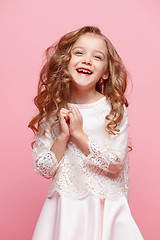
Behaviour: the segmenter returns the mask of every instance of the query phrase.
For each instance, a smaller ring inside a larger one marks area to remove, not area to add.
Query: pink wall
[[[156,0],[136,0],[132,1],[126,0],[109,1],[105,0],[96,1],[82,0],[78,2],[72,0],[56,2],[52,0],[44,1],[40,0],[34,1],[23,0],[5,1],[0,0],[0,23],[1,35],[0,39],[1,93],[1,162],[0,181],[1,185],[0,220],[1,229],[0,240],[21,239],[26,240],[30,239],[42,206],[45,200],[50,182],[33,172],[30,145],[33,135],[31,130],[27,128],[28,123],[36,112],[33,102],[36,90],[39,72],[41,67],[43,51],[53,42],[67,32],[86,25],[95,25],[100,27],[105,35],[113,42],[130,73],[133,83],[133,90],[127,92],[130,105],[128,111],[130,122],[130,134],[134,151],[130,155],[130,172],[131,176],[130,195],[130,205],[133,216],[143,235],[145,240],[158,239],[159,231],[160,195],[159,187],[160,179],[160,168],[159,139],[158,132],[160,132],[159,92],[160,86],[159,72],[160,68],[160,35],[159,30],[160,14],[160,2]]]

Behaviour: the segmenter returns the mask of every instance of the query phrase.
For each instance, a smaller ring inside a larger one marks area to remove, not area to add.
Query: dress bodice
[[[45,135],[41,136],[37,135],[37,136],[33,151],[33,158],[34,170],[38,173],[47,178],[52,178],[52,182],[49,189],[48,196],[50,198],[55,190],[61,195],[75,199],[81,199],[89,195],[92,195],[98,198],[115,200],[123,195],[125,195],[128,200],[129,184],[129,174],[128,151],[128,118],[126,108],[124,105],[124,115],[119,127],[120,131],[118,135],[111,135],[106,131],[107,119],[105,118],[109,113],[111,108],[108,100],[104,97],[96,102],[88,104],[74,104],[70,103],[68,104],[69,108],[76,106],[81,112],[83,119],[83,130],[88,136],[88,146],[90,154],[87,157],[78,147],[70,136],[63,158],[58,162],[54,153],[50,151],[50,149],[60,132],[59,125],[58,123],[54,124],[53,128],[51,128],[54,119],[52,118],[42,126],[45,131]],[[109,172],[109,165],[112,164],[119,164],[121,167],[119,172],[115,174]]]

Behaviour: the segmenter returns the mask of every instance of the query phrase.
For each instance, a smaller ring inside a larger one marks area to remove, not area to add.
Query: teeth
[[[83,72],[84,73],[91,74],[91,72],[87,70],[83,69],[77,69],[78,72]]]

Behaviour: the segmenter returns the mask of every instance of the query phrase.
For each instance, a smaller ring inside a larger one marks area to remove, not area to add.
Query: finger
[[[78,108],[76,106],[73,110],[75,118],[78,119],[82,118],[82,116]]]
[[[64,108],[63,107],[60,111],[60,113],[64,113],[68,114],[69,112],[69,110]]]
[[[60,114],[58,115],[63,116],[68,116],[68,112],[61,110],[60,109]]]
[[[71,122],[74,118],[74,116],[73,112],[70,112],[68,115]]]
[[[76,106],[75,108],[75,112],[78,117],[82,116],[81,115],[81,114],[78,108]]]
[[[78,113],[76,107],[75,107],[73,108],[72,109],[72,113],[74,118],[78,118]]]
[[[69,115],[65,113],[60,113],[60,117],[63,118],[67,117]]]
[[[70,118],[67,112],[67,114],[65,113],[61,113],[61,115],[60,115],[62,120],[60,121],[63,122],[64,122],[68,124],[70,123]]]
[[[65,121],[65,119],[66,119],[68,115],[65,113],[61,113],[59,117],[60,121]]]

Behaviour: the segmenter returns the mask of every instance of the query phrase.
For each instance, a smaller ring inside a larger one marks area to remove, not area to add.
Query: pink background
[[[128,111],[130,122],[130,136],[134,150],[130,154],[130,206],[133,216],[143,235],[145,240],[159,239],[160,193],[159,189],[160,179],[160,156],[159,152],[160,114],[159,109],[160,95],[159,91],[160,85],[159,73],[160,69],[160,14],[160,2],[156,0],[120,0],[114,1],[101,0],[97,1],[85,0],[77,1],[69,0],[65,1],[19,0],[0,0],[0,17],[1,41],[0,48],[1,112],[1,161],[0,182],[1,186],[0,211],[0,223],[1,227],[0,240],[21,239],[26,240],[31,239],[38,217],[46,197],[51,180],[45,179],[33,172],[30,143],[33,139],[33,135],[27,125],[36,112],[33,102],[37,87],[39,72],[42,65],[42,55],[45,49],[64,34],[85,25],[94,25],[99,26],[103,33],[112,41],[123,60],[128,70],[133,83],[132,92],[130,83],[127,94],[130,105]]]

